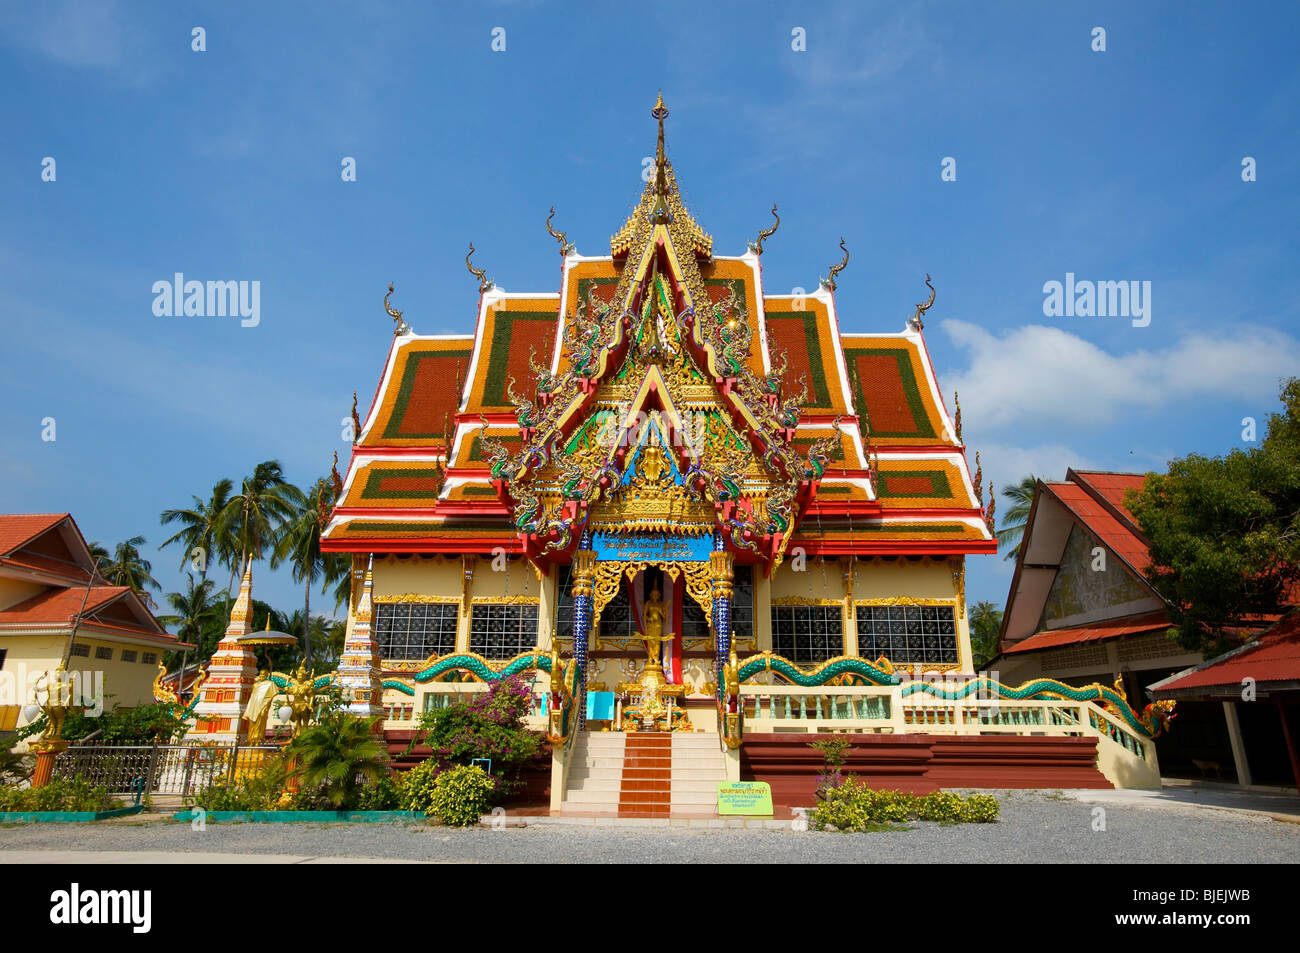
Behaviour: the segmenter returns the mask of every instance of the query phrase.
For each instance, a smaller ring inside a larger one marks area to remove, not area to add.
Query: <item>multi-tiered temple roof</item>
[[[923,335],[923,304],[898,333],[842,333],[834,295],[837,268],[807,295],[771,294],[764,289],[761,262],[767,232],[739,256],[713,255],[713,242],[685,210],[663,146],[663,103],[656,168],[634,213],[611,239],[609,255],[584,256],[552,229],[563,253],[563,277],[558,293],[508,293],[478,273],[480,290],[475,332],[463,335],[419,335],[392,310],[397,326],[382,378],[363,420],[322,546],[330,551],[488,553],[499,547],[542,563],[567,560],[584,529],[716,534],[743,560],[776,565],[798,546],[812,556],[992,553],[996,548],[962,445],[959,407],[954,420],[940,393]]]

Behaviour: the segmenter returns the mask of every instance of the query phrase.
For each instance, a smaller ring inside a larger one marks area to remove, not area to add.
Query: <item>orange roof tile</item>
[[[0,555],[7,555],[31,540],[45,532],[70,515],[66,512],[56,514],[0,514]]]
[[[1244,679],[1251,678],[1257,683],[1300,682],[1300,611],[1293,611],[1271,629],[1255,639],[1208,662],[1187,674],[1164,682],[1154,689],[1156,694],[1186,694],[1191,689],[1229,688],[1239,693]]]
[[[1073,480],[1086,488],[1090,488],[1118,510],[1136,527],[1136,520],[1124,504],[1125,494],[1131,490],[1141,490],[1147,479],[1146,474],[1123,473],[1100,471],[1079,471],[1071,469],[1070,474]]]
[[[1167,629],[1170,624],[1164,611],[1160,610],[1136,616],[1100,622],[1091,625],[1038,632],[1004,649],[1005,654],[1033,651],[1107,640],[1126,636]]]
[[[124,586],[92,586],[87,596],[86,591],[78,588],[54,589],[41,593],[0,612],[0,626],[69,624],[82,609],[82,601],[85,597],[85,613],[91,613],[130,590]]]
[[[1083,488],[1073,483],[1044,482],[1044,487],[1078,518],[1081,523],[1108,548],[1139,572],[1145,570],[1150,563],[1149,551],[1145,543],[1127,526],[1119,521],[1112,513],[1099,503]]]

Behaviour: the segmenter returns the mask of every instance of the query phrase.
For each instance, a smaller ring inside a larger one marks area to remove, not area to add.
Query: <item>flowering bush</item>
[[[484,758],[492,760],[492,774],[497,782],[496,793],[501,796],[511,793],[522,785],[521,773],[542,753],[541,735],[523,728],[522,719],[533,706],[530,686],[518,676],[494,682],[486,693],[472,695],[445,708],[423,713],[412,747],[422,742],[433,749],[433,760],[443,769]]]
[[[428,814],[432,813],[435,786],[441,768],[436,760],[430,759],[420,763],[414,768],[404,773],[401,791],[401,802],[404,810],[422,811]]]
[[[462,765],[442,772],[434,783],[429,811],[449,826],[468,826],[479,823],[482,816],[489,808],[496,786],[494,779],[476,765]]]
[[[998,801],[990,795],[975,794],[965,797],[949,792],[937,792],[919,797],[896,791],[872,790],[857,778],[849,777],[837,786],[823,788],[818,795],[818,803],[812,814],[813,826],[820,831],[830,828],[843,832],[861,832],[911,820],[920,820],[945,823],[996,821],[999,811]]]
[[[988,823],[996,821],[1000,810],[999,802],[991,795],[973,794],[966,797],[961,809],[959,819],[964,822],[979,823]]]

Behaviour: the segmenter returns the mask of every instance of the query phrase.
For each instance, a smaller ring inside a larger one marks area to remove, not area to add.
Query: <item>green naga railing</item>
[[[1173,703],[1159,702],[1147,705],[1140,714],[1130,706],[1125,696],[1113,688],[1096,683],[1078,688],[1052,679],[1035,679],[1014,688],[983,676],[977,676],[947,688],[942,682],[918,680],[905,684],[900,692],[903,698],[924,694],[947,701],[963,701],[973,695],[987,699],[1002,699],[1014,701],[1064,700],[1080,702],[1088,701],[1101,703],[1136,731],[1148,738],[1155,738],[1166,728],[1173,715]]]
[[[855,656],[842,656],[831,659],[810,669],[803,668],[783,657],[769,651],[745,659],[739,666],[738,675],[742,683],[764,672],[774,672],[791,684],[807,687],[826,685],[835,682],[842,684],[897,685],[900,680],[888,664],[881,661],[874,662]]]

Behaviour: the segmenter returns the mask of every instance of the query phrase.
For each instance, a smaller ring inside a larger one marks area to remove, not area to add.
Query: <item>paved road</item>
[[[85,862],[88,851],[104,862],[327,862],[407,860],[456,863],[565,862],[868,862],[943,863],[959,862],[1104,863],[1126,861],[1158,863],[1300,863],[1300,825],[1222,811],[1167,810],[1138,803],[1092,804],[1074,800],[1071,795],[1036,792],[1001,792],[1002,816],[997,824],[944,826],[918,823],[909,829],[860,835],[766,830],[715,831],[545,824],[524,828],[451,830],[435,826],[404,825],[210,824],[201,832],[182,822],[124,820],[93,825],[53,824],[0,827],[0,863],[62,860]]]

